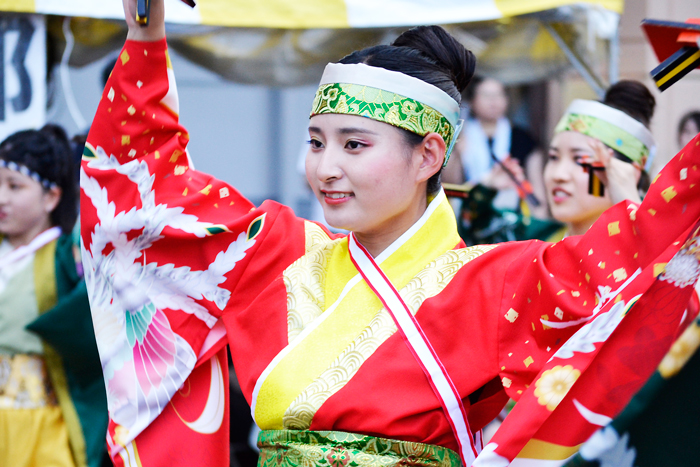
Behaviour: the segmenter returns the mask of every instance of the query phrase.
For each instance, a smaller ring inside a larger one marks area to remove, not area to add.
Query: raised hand
[[[514,188],[518,187],[504,169],[504,167],[510,171],[514,175],[516,180],[521,183],[525,180],[525,174],[517,159],[509,157],[502,161],[503,166],[496,164],[491,171],[484,178],[481,182],[483,185],[496,190],[500,190]]]
[[[595,158],[604,164],[605,168],[604,172],[598,170],[597,175],[607,188],[612,202],[615,204],[624,200],[629,200],[637,203],[641,203],[641,199],[637,188],[637,184],[640,177],[641,171],[638,167],[630,163],[619,160],[613,156],[613,151],[598,140],[593,140],[592,145],[594,150]]]
[[[128,31],[127,39],[139,41],[144,41],[151,42],[160,40],[165,37],[164,6],[164,0],[150,0],[150,18],[148,26],[144,26],[136,22],[137,0],[122,0]]]

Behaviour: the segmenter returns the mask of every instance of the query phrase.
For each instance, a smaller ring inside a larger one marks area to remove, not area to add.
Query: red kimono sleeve
[[[700,140],[697,136],[657,177],[641,205],[621,203],[606,211],[584,236],[566,238],[555,245],[536,241],[509,267],[504,287],[499,319],[499,369],[503,386],[518,403],[476,465],[489,465],[487,458],[512,460],[532,437],[538,442],[530,442],[520,457],[550,459],[544,451],[553,452],[562,447],[575,447],[618,413],[652,373],[680,330],[684,315],[700,270],[697,227],[700,216]]]
[[[227,183],[195,170],[187,151],[188,133],[179,123],[177,94],[165,40],[153,43],[127,41],[105,89],[86,143],[81,172],[81,208],[83,259],[96,334],[107,389],[110,421],[107,439],[114,461],[128,464],[138,457],[143,465],[163,465],[169,449],[183,442],[202,443],[201,453],[219,450],[206,448],[210,435],[219,434],[214,446],[228,446],[222,399],[207,427],[185,423],[181,413],[173,412],[173,397],[186,387],[197,387],[203,404],[217,394],[227,393],[226,356],[217,355],[226,333],[220,318],[228,308],[240,309],[304,252],[304,224],[288,208],[267,201],[258,209]],[[158,417],[163,421],[156,435],[142,442],[141,455],[133,442]],[[226,463],[227,448],[211,458],[183,459],[181,465]],[[234,289],[241,283],[253,261],[256,288]],[[191,376],[196,365],[205,384],[200,386]],[[194,392],[186,406],[197,406]]]

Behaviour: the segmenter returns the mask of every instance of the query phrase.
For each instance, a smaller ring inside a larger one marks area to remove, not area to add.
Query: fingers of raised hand
[[[598,140],[593,140],[592,146],[594,151],[595,158],[601,162],[607,167],[610,165],[610,161],[614,159],[613,154],[613,150],[606,146],[605,144]]]

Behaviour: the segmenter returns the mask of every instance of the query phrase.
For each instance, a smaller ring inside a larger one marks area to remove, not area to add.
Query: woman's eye
[[[574,162],[578,165],[582,166],[587,165],[589,165],[594,162],[594,158],[588,155],[583,155],[581,156],[575,156],[574,158]]]
[[[357,141],[348,141],[346,144],[346,148],[351,150],[355,150],[360,148],[364,146],[365,145]]]
[[[548,156],[548,160],[553,161],[555,161],[559,159],[559,156],[557,154],[553,153],[549,153]]]
[[[323,145],[319,140],[314,139],[310,139],[310,140],[306,142],[310,145],[312,149],[320,149],[324,146]]]

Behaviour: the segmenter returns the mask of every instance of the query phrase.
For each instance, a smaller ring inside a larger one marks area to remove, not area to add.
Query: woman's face
[[[508,105],[508,99],[503,85],[499,82],[493,79],[485,79],[478,85],[473,98],[470,104],[472,113],[480,120],[495,121],[505,116]]]
[[[426,199],[426,185],[418,180],[416,164],[400,130],[390,125],[360,116],[333,114],[312,116],[309,128],[310,146],[306,159],[306,173],[309,183],[322,206],[327,223],[333,227],[370,235],[395,230],[406,231],[416,220],[417,206]]]
[[[31,178],[20,173],[6,168],[0,168],[0,233],[8,237],[11,242],[21,244],[27,243],[32,240],[34,236],[51,226],[50,214],[57,205],[60,198],[57,189],[47,191],[37,182]]]
[[[551,142],[547,161],[544,172],[544,180],[549,206],[554,218],[561,222],[568,224],[574,228],[581,227],[585,230],[607,209],[613,205],[606,190],[604,197],[597,197],[588,193],[588,187],[589,175],[580,164],[586,160],[596,159],[592,144],[595,139],[577,132],[565,131],[556,134]]]
[[[696,136],[700,131],[695,121],[690,117],[685,123],[682,128],[678,138],[680,147],[682,148]]]

